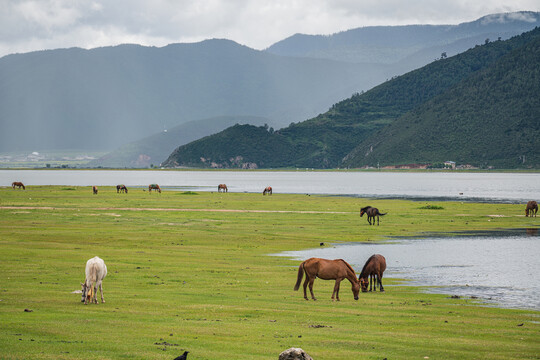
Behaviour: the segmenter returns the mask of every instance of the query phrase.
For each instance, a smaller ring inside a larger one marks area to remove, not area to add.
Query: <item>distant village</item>
[[[96,156],[86,154],[76,153],[70,154],[57,152],[51,153],[42,153],[35,151],[30,153],[21,152],[19,153],[6,153],[0,154],[0,167],[13,167],[17,166],[30,167],[65,167],[81,165],[96,159]]]
[[[479,169],[471,164],[462,164],[458,165],[453,161],[446,161],[443,163],[436,163],[430,164],[432,163],[418,164],[419,163],[408,164],[392,165],[380,167],[382,169],[442,169],[462,170],[473,169]],[[369,167],[367,166],[363,169],[372,169],[375,167]]]

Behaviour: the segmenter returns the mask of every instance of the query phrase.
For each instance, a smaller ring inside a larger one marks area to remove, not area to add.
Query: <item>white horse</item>
[[[93,258],[88,260],[86,266],[85,272],[86,278],[84,283],[81,283],[82,289],[82,295],[81,302],[88,303],[88,301],[98,304],[97,297],[97,291],[98,286],[101,294],[101,299],[102,303],[105,303],[103,296],[102,281],[107,274],[107,268],[103,260],[97,256]]]

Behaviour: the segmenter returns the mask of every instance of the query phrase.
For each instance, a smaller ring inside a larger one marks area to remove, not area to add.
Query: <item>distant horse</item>
[[[367,219],[370,225],[376,225],[375,224],[375,217],[377,217],[377,225],[379,225],[379,216],[383,216],[387,214],[388,213],[380,213],[378,209],[370,206],[366,206],[368,207],[361,208],[360,215],[361,218],[366,212],[367,216]],[[373,224],[372,224],[371,220],[373,220]]]
[[[23,188],[24,191],[25,189],[25,185],[21,182],[20,182],[17,181],[12,183],[12,188],[15,189],[15,187],[18,187],[18,189]]]
[[[126,186],[122,184],[116,186],[117,190],[117,193],[124,192],[124,193],[128,193],[128,190]]]
[[[356,278],[356,274],[350,265],[342,259],[332,260],[317,258],[310,258],[300,264],[298,270],[297,281],[294,288],[295,292],[299,287],[305,271],[306,277],[303,285],[304,293],[304,298],[308,300],[306,289],[309,282],[309,287],[312,299],[316,300],[313,291],[313,283],[317,277],[324,280],[335,280],[334,290],[332,294],[332,300],[334,300],[334,294],[337,301],[340,301],[339,296],[340,282],[346,278],[351,282],[353,295],[355,300],[358,300],[358,296],[360,288],[359,282]]]
[[[529,213],[531,217],[536,217],[536,214],[538,210],[538,205],[536,201],[529,201],[526,206],[526,208],[525,213],[527,218],[529,215]]]
[[[218,187],[218,192],[228,192],[228,189],[226,184],[219,184]]]
[[[89,301],[98,304],[97,297],[97,291],[99,287],[101,295],[101,300],[103,304],[104,302],[102,286],[102,281],[107,274],[107,268],[103,260],[97,256],[93,258],[88,260],[86,264],[85,273],[85,282],[81,283],[82,289],[82,295],[81,302],[84,302],[86,305]]]
[[[150,194],[152,190],[159,191],[157,192],[161,193],[161,189],[158,184],[150,184],[148,188]]]
[[[267,195],[272,195],[272,188],[273,187],[269,186],[265,188],[263,192],[263,195],[269,194]]]
[[[98,194],[98,190],[97,186],[92,186],[93,195],[94,194]]]
[[[366,262],[361,272],[359,277],[359,281],[361,286],[362,292],[368,292],[367,287],[369,282],[369,291],[375,290],[376,292],[377,282],[379,285],[380,291],[384,293],[384,288],[382,284],[382,280],[383,274],[386,268],[386,261],[383,255],[375,254],[370,257]]]

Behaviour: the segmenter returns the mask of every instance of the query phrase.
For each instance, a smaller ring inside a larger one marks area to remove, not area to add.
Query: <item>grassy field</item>
[[[334,281],[317,280],[314,285],[318,301],[305,301],[301,292],[294,292],[298,262],[267,254],[318,247],[321,242],[381,241],[387,235],[413,235],[423,232],[538,227],[540,219],[524,218],[524,205],[447,202],[421,202],[278,194],[264,197],[259,194],[230,193],[224,194],[163,191],[162,195],[135,189],[127,194],[117,194],[114,188],[101,188],[97,196],[87,187],[42,186],[19,190],[0,188],[0,359],[172,359],[188,350],[190,360],[215,359],[277,359],[280,352],[290,347],[301,347],[316,360],[347,359],[540,359],[540,312],[478,306],[472,299],[452,299],[445,295],[424,294],[417,288],[399,285],[399,279],[385,279],[386,292],[361,294],[358,301],[354,300],[347,280],[341,285],[341,302],[330,301]],[[83,306],[77,293],[84,278],[85,261],[96,255],[104,259],[109,272],[104,282],[105,304]],[[360,206],[369,204],[389,212],[378,227],[368,227],[366,219],[357,217]]]

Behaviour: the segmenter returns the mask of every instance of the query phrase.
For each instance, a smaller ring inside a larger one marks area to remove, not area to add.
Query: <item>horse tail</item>
[[[379,213],[380,216],[383,216],[387,214],[388,213]]]
[[[298,270],[297,281],[295,285],[294,289],[296,292],[299,288],[304,274],[304,262],[302,262],[299,267]]]

